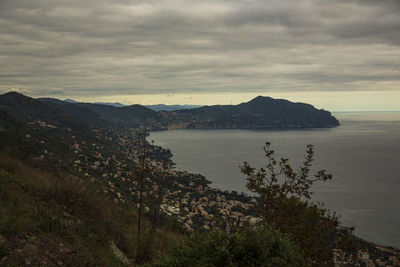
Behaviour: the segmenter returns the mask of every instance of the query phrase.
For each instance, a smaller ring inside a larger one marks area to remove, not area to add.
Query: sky
[[[238,104],[260,95],[311,103],[317,107],[335,111],[340,110],[400,110],[400,0],[156,0],[28,0],[0,0],[0,94],[12,90],[34,97],[52,97],[92,102],[96,101],[147,104]]]

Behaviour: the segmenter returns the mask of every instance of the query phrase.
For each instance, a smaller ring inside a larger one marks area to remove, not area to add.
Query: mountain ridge
[[[22,94],[15,92],[9,92],[4,94],[0,95],[0,108],[17,119],[22,121],[26,123],[45,123],[53,127],[60,127],[83,130],[84,129],[88,129],[89,125],[80,119],[69,115],[68,114],[45,103],[36,99],[28,97]]]
[[[318,110],[309,104],[292,102],[282,99],[275,99],[268,97],[259,96],[249,101],[236,105],[220,105],[206,106],[194,109],[186,110],[177,110],[178,117],[184,117],[190,114],[196,118],[196,122],[192,123],[187,126],[189,128],[262,128],[268,129],[275,128],[325,128],[334,127],[340,125],[339,121],[329,112],[322,109]]]
[[[0,96],[0,108],[20,119],[30,120],[34,118],[49,123],[60,123],[67,127],[77,129],[95,127],[105,128],[120,127],[136,128],[145,125],[149,130],[190,129],[289,129],[312,128],[328,128],[340,125],[339,121],[329,112],[322,109],[317,109],[310,104],[302,103],[296,103],[283,99],[274,99],[270,97],[259,96],[249,101],[236,105],[215,105],[169,111],[155,111],[150,108],[137,104],[121,107],[117,107],[105,104],[87,103],[73,103],[51,98],[43,98],[35,99],[16,93],[7,93]]]
[[[156,111],[172,111],[184,109],[191,109],[201,107],[204,105],[172,105],[160,104],[156,104],[154,105],[144,105],[147,107],[152,109]]]

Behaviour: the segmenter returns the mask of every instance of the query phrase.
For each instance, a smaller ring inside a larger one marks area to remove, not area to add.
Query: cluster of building
[[[255,198],[244,195],[211,188],[208,181],[202,175],[192,174],[186,171],[166,168],[167,164],[172,164],[170,151],[157,146],[147,144],[145,162],[146,170],[143,182],[144,212],[152,212],[155,198],[162,197],[160,209],[165,216],[171,216],[175,218],[189,231],[200,230],[230,229],[236,227],[256,224],[260,219],[254,216],[257,202]],[[75,172],[94,183],[98,183],[103,186],[104,192],[110,195],[116,203],[124,203],[136,205],[139,194],[138,178],[140,174],[142,162],[140,145],[133,132],[126,134],[111,130],[104,131],[93,129],[93,140],[86,140],[80,136],[71,134],[65,141],[69,142],[70,160]],[[162,178],[166,180],[163,193],[158,190],[162,183]],[[43,150],[41,158],[48,156],[47,151]]]
[[[334,261],[336,267],[354,266],[365,267],[391,267],[400,266],[400,261],[398,257],[394,256],[389,256],[386,258],[378,258],[373,260],[368,252],[362,250],[358,250],[356,257],[343,251],[340,249],[333,249],[333,253]]]

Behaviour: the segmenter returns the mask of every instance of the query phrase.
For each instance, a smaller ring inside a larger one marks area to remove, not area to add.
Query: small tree
[[[155,202],[153,207],[154,211],[151,221],[151,228],[149,234],[148,242],[147,246],[150,250],[153,243],[154,238],[156,229],[159,221],[160,213],[160,208],[165,192],[165,188],[168,181],[169,172],[170,172],[169,166],[168,164],[164,165],[163,163],[163,171],[160,176],[158,183],[157,189],[155,194],[156,196]]]
[[[274,225],[279,214],[280,214],[283,202],[288,196],[296,196],[300,198],[310,199],[312,194],[311,187],[316,181],[326,181],[332,179],[332,174],[327,174],[325,170],[321,170],[311,177],[309,176],[311,165],[314,159],[313,145],[307,145],[306,155],[303,163],[300,167],[298,171],[294,171],[287,158],[281,158],[279,162],[274,158],[274,150],[272,150],[270,142],[266,142],[264,148],[265,156],[267,160],[266,166],[258,170],[254,167],[250,166],[248,162],[244,162],[241,167],[241,172],[247,175],[247,187],[250,191],[259,195],[262,203],[264,223]]]
[[[138,152],[139,160],[135,175],[138,186],[138,201],[137,238],[137,246],[136,263],[142,263],[147,261],[151,258],[152,250],[152,246],[157,226],[158,226],[160,215],[160,207],[165,193],[165,189],[169,179],[170,171],[170,162],[166,161],[162,163],[162,171],[151,178],[156,182],[157,188],[154,193],[154,198],[153,204],[145,187],[145,175],[150,173],[155,174],[155,169],[152,165],[149,156],[149,150],[153,149],[152,144],[150,148],[146,140],[147,134],[146,128],[144,127],[135,133]],[[146,230],[145,224],[143,223],[144,215],[144,204],[150,204],[153,211],[153,215],[148,217],[151,225],[149,229]],[[143,197],[146,192],[147,198]]]
[[[139,172],[137,176],[137,180],[139,188],[139,197],[138,202],[139,200],[137,227],[137,249],[136,262],[141,263],[143,260],[142,235],[142,226],[143,204],[144,179],[145,174],[148,170],[147,165],[146,167],[147,145],[146,136],[147,132],[145,127],[143,133],[139,133],[137,137],[138,137],[138,143],[141,151],[141,155],[139,156],[140,160],[140,167]]]
[[[260,209],[264,225],[269,225],[290,236],[299,243],[305,254],[313,258],[315,266],[322,266],[329,265],[332,261],[332,256],[329,245],[331,239],[334,239],[339,225],[337,216],[331,213],[319,204],[314,204],[310,202],[312,193],[311,188],[314,183],[320,181],[327,181],[332,179],[332,174],[328,174],[325,170],[321,170],[310,176],[311,167],[314,157],[313,145],[307,145],[306,153],[302,164],[297,171],[290,166],[288,158],[282,158],[278,161],[274,156],[274,150],[272,150],[270,142],[266,142],[264,148],[266,160],[266,166],[257,170],[246,162],[240,167],[242,172],[247,176],[247,187],[250,191],[259,195]]]

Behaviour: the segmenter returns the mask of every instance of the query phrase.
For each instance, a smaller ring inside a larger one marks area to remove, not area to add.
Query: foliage
[[[327,181],[332,179],[332,175],[323,170],[318,171],[315,175],[310,176],[311,167],[314,159],[313,145],[308,145],[303,163],[296,172],[290,165],[288,159],[282,157],[279,161],[275,159],[273,151],[269,142],[265,143],[264,150],[267,162],[265,167],[257,170],[246,162],[241,166],[241,170],[247,177],[247,188],[260,196],[260,211],[263,219],[264,225],[269,225],[283,233],[288,235],[299,244],[305,254],[313,259],[315,266],[324,266],[332,263],[332,255],[330,245],[335,239],[338,229],[339,224],[338,219],[335,214],[332,214],[320,204],[316,204],[309,201],[312,194],[311,188],[314,183],[318,181]]]
[[[9,154],[0,153],[0,234],[5,236],[8,240],[2,253],[11,251],[7,261],[25,264],[24,259],[31,258],[34,265],[43,265],[40,260],[51,255],[52,259],[59,259],[69,266],[120,266],[121,264],[110,249],[109,242],[114,241],[118,247],[122,251],[130,258],[135,257],[136,247],[136,232],[134,226],[137,216],[135,212],[121,205],[117,205],[101,192],[95,185],[73,176],[61,173],[57,176],[27,165]],[[181,235],[167,225],[159,231],[156,231],[153,249],[163,256]],[[57,247],[61,243],[70,250],[70,254],[61,253]],[[149,221],[143,220],[144,226],[149,227]],[[48,254],[40,253],[40,251],[48,251]],[[23,252],[15,253],[16,249]]]
[[[240,233],[230,234],[219,232],[215,232],[207,234],[202,234],[196,233],[187,238],[174,249],[171,255],[160,261],[153,264],[153,266],[272,266],[276,267],[283,266],[311,266],[310,260],[302,255],[298,247],[288,239],[283,237],[279,232],[267,227],[261,227],[257,228],[249,228]]]
[[[279,229],[283,233],[287,234],[300,245],[305,254],[315,261],[315,266],[325,266],[332,263],[332,255],[331,248],[336,239],[339,228],[338,218],[320,205],[306,201],[302,201],[301,199],[292,196],[284,200],[282,205],[280,214],[276,221],[277,222],[276,229]]]

